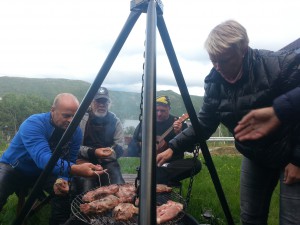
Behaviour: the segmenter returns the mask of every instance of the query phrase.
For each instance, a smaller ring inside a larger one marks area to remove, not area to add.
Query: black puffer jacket
[[[300,51],[288,52],[274,52],[263,50],[254,50],[248,47],[248,51],[245,56],[243,64],[243,74],[241,79],[234,84],[227,83],[213,67],[210,73],[205,79],[205,93],[203,106],[198,116],[201,127],[201,133],[204,139],[208,139],[215,131],[220,123],[223,123],[229,130],[232,134],[239,120],[251,110],[264,107],[271,106],[275,98],[284,93],[300,85]],[[300,166],[300,154],[297,150],[298,141],[296,136],[300,136],[300,132],[293,132],[298,127],[286,127],[281,129],[269,136],[258,141],[240,142],[236,141],[236,148],[247,157],[269,167],[276,167],[281,166],[292,160],[296,164]],[[169,146],[175,151],[192,147],[197,142],[193,128],[189,127],[169,142]]]

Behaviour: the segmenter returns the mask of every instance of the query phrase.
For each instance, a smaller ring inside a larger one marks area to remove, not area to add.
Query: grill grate
[[[71,206],[71,210],[74,216],[75,216],[82,221],[89,224],[94,225],[138,225],[138,215],[135,216],[131,219],[127,221],[116,221],[112,216],[112,212],[111,210],[101,214],[93,215],[87,215],[81,212],[80,209],[80,205],[84,203],[82,200],[82,198],[85,193],[84,193],[75,197],[75,198],[72,202]],[[184,210],[186,209],[186,203],[184,199],[178,194],[172,191],[173,192],[163,193],[157,193],[156,198],[157,202],[157,206],[164,204],[169,200],[171,200],[183,204],[184,208],[185,209],[181,212],[172,220],[162,224],[163,225],[179,225],[183,224],[179,221],[185,216]]]

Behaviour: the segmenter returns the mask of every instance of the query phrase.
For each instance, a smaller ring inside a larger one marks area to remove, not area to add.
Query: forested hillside
[[[67,92],[74,93],[81,100],[84,96],[90,86],[90,83],[78,80],[60,79],[50,79],[46,78],[44,79],[30,78],[8,77],[0,77],[0,97],[4,97],[3,96],[8,93],[19,94],[27,94],[39,96],[49,100],[53,100],[56,95],[61,92]]]
[[[69,92],[74,94],[81,101],[84,97],[91,84],[83,81],[63,79],[46,79],[28,78],[6,77],[0,77],[0,96],[2,100],[0,100],[0,131],[2,131],[4,127],[9,127],[10,129],[17,130],[21,122],[30,114],[44,112],[49,110],[54,97],[59,93],[64,92]],[[135,120],[139,119],[140,109],[141,94],[139,93],[116,91],[110,91],[110,95],[112,102],[111,108],[110,110],[118,115],[121,120],[130,119]],[[158,91],[156,96],[164,95],[168,95],[171,101],[172,113],[175,115],[181,115],[186,112],[186,110],[181,95],[169,90],[167,91]],[[202,102],[202,97],[196,96],[190,96],[196,111],[198,111]]]

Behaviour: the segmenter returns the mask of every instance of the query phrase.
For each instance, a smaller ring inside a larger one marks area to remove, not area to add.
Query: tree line
[[[19,127],[24,120],[31,115],[36,113],[45,112],[49,111],[52,103],[48,100],[44,98],[35,95],[27,94],[22,95],[10,93],[3,96],[0,101],[0,141],[2,138],[2,141],[8,140],[18,131]]]

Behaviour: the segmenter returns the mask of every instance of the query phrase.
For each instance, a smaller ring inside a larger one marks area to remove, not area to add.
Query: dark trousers
[[[175,183],[187,178],[191,177],[193,170],[195,175],[200,172],[200,171],[202,167],[200,160],[192,158],[188,158],[186,159],[181,159],[177,160],[167,163],[160,167],[157,167],[156,178],[157,176],[157,183],[169,185],[171,183]]]
[[[33,187],[37,179],[37,177],[26,176],[18,171],[17,171],[12,167],[8,164],[0,163],[0,211],[6,203],[8,198],[8,197],[14,193],[19,194],[20,192],[25,190],[28,191],[28,189]],[[53,190],[53,185],[57,177],[50,175],[44,184],[43,189],[49,194],[53,196],[50,203],[51,207],[50,225],[57,225],[62,224],[66,221],[70,214],[70,210],[69,197],[59,197],[54,195]]]

